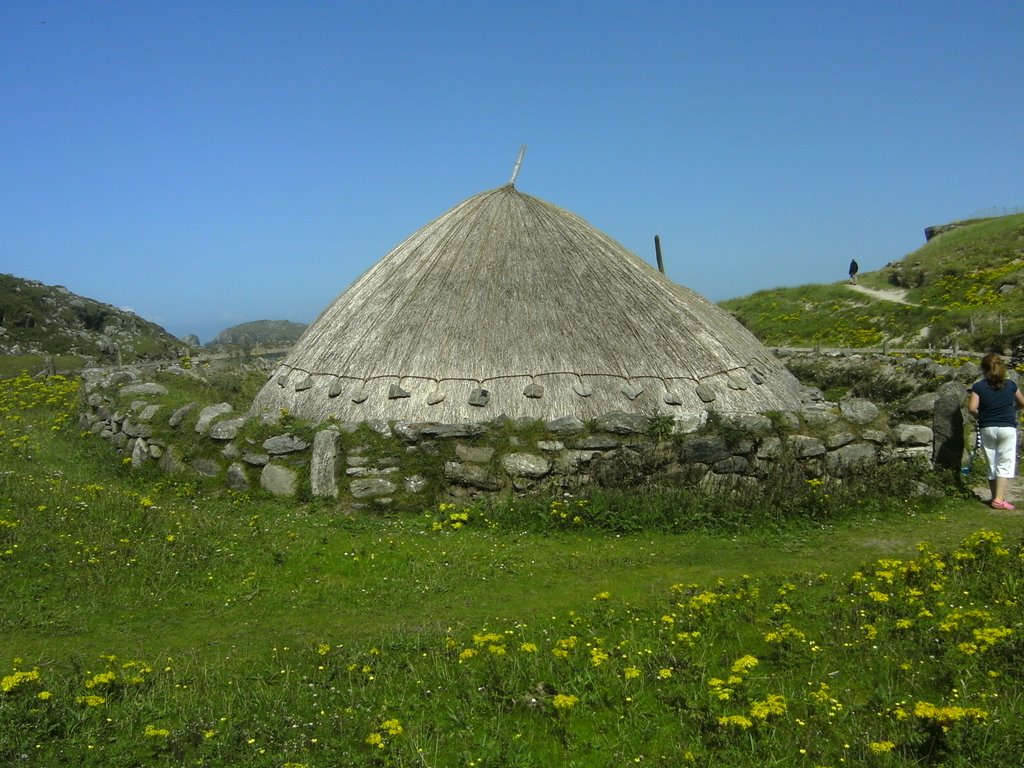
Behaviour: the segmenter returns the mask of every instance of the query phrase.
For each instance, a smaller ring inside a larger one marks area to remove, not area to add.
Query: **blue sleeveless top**
[[[979,416],[978,423],[980,427],[1017,427],[1016,399],[1017,384],[1008,378],[1001,389],[994,389],[985,378],[972,385],[971,391],[979,395]]]

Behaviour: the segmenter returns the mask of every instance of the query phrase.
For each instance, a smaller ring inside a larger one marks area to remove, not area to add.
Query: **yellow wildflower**
[[[26,683],[40,681],[39,669],[35,668],[30,671],[16,671],[11,675],[3,677],[0,681],[0,691],[5,692],[9,692]]]
[[[776,694],[772,694],[762,701],[755,701],[751,707],[751,716],[756,720],[766,721],[772,716],[776,716],[785,714],[787,710],[786,702],[784,697]]]
[[[757,658],[748,654],[738,659],[731,667],[732,672],[738,675],[744,674],[748,672],[758,665],[759,662]]]
[[[553,698],[552,703],[556,710],[568,710],[573,708],[578,703],[579,699],[575,695],[557,694]]]
[[[85,682],[85,687],[90,689],[95,687],[108,685],[116,680],[116,673],[112,671],[109,671],[97,674]]]
[[[379,727],[378,730],[393,736],[401,735],[403,732],[403,727],[398,719],[389,719],[382,722]]]

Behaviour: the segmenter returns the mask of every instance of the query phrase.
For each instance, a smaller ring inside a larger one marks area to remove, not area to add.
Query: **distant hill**
[[[52,286],[6,274],[0,274],[0,355],[23,356],[57,355],[83,357],[85,362],[126,362],[177,357],[184,344],[161,327],[131,312],[75,294],[62,286]]]
[[[768,346],[876,347],[887,343],[891,346],[953,348],[1011,352],[1024,343],[1024,213],[996,218],[961,222],[932,229],[942,230],[918,250],[879,270],[858,275],[859,288],[871,290],[871,295],[844,282],[771,289],[721,303]]]
[[[289,346],[295,343],[308,326],[304,324],[285,320],[260,320],[235,325],[220,332],[207,346],[223,346],[250,347],[257,346],[265,347],[274,346]]]

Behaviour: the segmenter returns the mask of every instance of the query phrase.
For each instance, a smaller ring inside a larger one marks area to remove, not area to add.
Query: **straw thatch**
[[[723,413],[752,413],[793,408],[799,400],[799,384],[730,314],[691,291],[673,283],[615,241],[570,212],[518,191],[511,184],[474,196],[416,232],[375,265],[338,298],[310,326],[255,399],[255,410],[274,413],[282,409],[307,420],[372,421],[376,420],[452,423],[489,421],[500,415],[548,419],[574,415],[583,421],[612,412],[687,414],[713,409]]]

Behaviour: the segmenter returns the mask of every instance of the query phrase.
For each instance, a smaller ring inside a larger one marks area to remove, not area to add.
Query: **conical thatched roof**
[[[545,419],[573,416],[586,420],[612,412],[686,414],[713,409],[726,414],[790,409],[799,401],[799,385],[771,354],[725,311],[666,278],[628,250],[575,215],[508,185],[473,196],[406,239],[345,291],[310,326],[255,399],[255,410],[272,413],[284,409],[301,418],[319,422],[333,416],[342,421],[484,422],[501,415]]]

